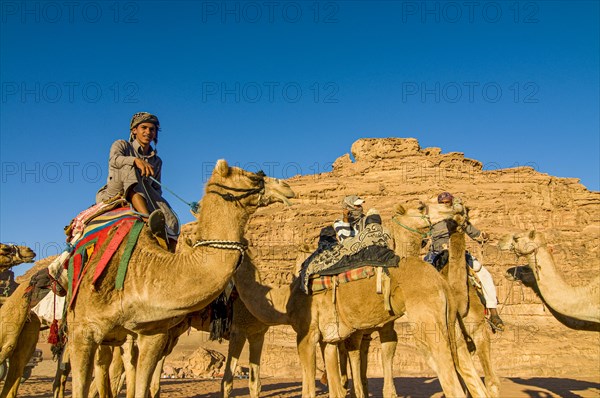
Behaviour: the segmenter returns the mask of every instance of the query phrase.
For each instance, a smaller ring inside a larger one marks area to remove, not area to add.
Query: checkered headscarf
[[[131,120],[130,125],[130,141],[133,141],[134,138],[131,132],[134,128],[143,123],[152,123],[156,125],[157,131],[156,138],[155,136],[154,142],[157,143],[158,139],[158,132],[160,129],[160,122],[156,116],[147,112],[139,112],[134,114]]]

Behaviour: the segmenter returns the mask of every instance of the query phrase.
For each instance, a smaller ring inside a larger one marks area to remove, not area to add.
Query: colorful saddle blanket
[[[399,257],[388,247],[389,235],[379,223],[369,223],[354,237],[347,238],[340,244],[332,245],[328,244],[322,245],[303,262],[300,273],[300,277],[303,283],[301,285],[303,291],[308,294],[310,289],[308,285],[311,275],[336,275],[362,266],[397,267],[399,262]]]
[[[73,306],[81,280],[92,264],[96,264],[94,270],[92,282],[94,287],[114,254],[118,249],[126,236],[129,235],[125,249],[120,261],[115,286],[118,290],[122,289],[128,262],[144,224],[136,213],[128,207],[112,210],[94,218],[84,227],[82,236],[74,245],[74,249],[69,259],[68,266],[69,290],[68,295],[70,299],[69,306]]]
[[[363,266],[363,267],[352,269],[337,275],[312,275],[310,279],[309,286],[311,293],[315,293],[333,288],[335,283],[341,284],[357,280],[369,278],[376,274],[376,267],[372,266]]]

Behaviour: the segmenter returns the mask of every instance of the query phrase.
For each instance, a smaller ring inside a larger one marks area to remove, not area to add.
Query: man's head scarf
[[[133,141],[135,138],[131,132],[135,128],[139,125],[143,123],[152,123],[156,126],[157,130],[154,142],[157,143],[158,139],[158,132],[160,129],[160,122],[156,116],[147,112],[139,112],[134,114],[131,120],[130,125],[130,141]]]

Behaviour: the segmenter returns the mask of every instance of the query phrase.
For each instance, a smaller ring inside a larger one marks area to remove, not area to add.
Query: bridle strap
[[[245,198],[255,194],[260,194],[264,193],[265,187],[265,182],[264,180],[265,174],[262,172],[260,170],[255,178],[258,182],[258,187],[254,188],[240,188],[227,186],[219,183],[209,183],[208,186],[215,186],[229,191],[238,192],[242,192],[238,196],[231,193],[223,193],[213,190],[206,191],[208,193],[212,193],[221,196],[224,200],[229,201],[238,201]]]
[[[394,222],[403,228],[411,232],[418,234],[423,238],[426,238],[430,236],[431,232],[432,231],[430,231],[426,233],[421,232],[415,229],[403,224],[396,219],[394,215],[392,218],[393,223]],[[420,216],[423,217],[425,216]]]

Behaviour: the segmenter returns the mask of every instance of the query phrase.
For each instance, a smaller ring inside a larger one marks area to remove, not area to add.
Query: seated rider
[[[341,220],[336,220],[333,225],[338,241],[341,242],[347,238],[355,236],[363,230],[367,224],[374,223],[381,224],[381,218],[379,214],[371,214],[365,215],[363,209],[362,205],[365,201],[361,198],[355,195],[345,196],[342,202],[343,216]]]
[[[496,290],[492,276],[484,266],[467,252],[467,262],[473,269],[476,273],[481,283],[486,306],[490,313],[490,322],[494,328],[501,331],[504,330],[504,324],[497,311],[497,295]],[[443,220],[436,223],[431,226],[431,244],[430,251],[424,260],[435,264],[443,252],[447,253],[450,233],[449,233],[446,222]],[[468,221],[465,230],[466,234],[474,240],[485,241],[488,237],[486,233],[478,230]],[[448,192],[443,192],[437,197],[438,203],[443,204],[449,207],[453,205],[453,195]]]
[[[164,249],[174,252],[179,232],[179,221],[168,203],[162,196],[162,190],[160,184],[150,179],[150,176],[160,183],[161,179],[162,160],[157,154],[156,149],[151,146],[152,141],[156,146],[160,124],[156,116],[146,112],[141,112],[133,115],[130,124],[130,132],[129,141],[117,140],[111,146],[109,158],[109,168],[107,182],[96,194],[96,202],[99,203],[120,195],[126,199],[148,224],[153,234]]]

